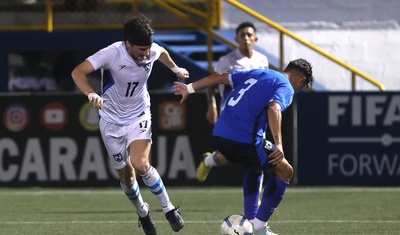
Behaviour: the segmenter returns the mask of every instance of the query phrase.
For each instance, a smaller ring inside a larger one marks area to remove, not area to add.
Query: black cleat
[[[150,210],[147,215],[145,217],[141,217],[139,216],[138,226],[143,228],[144,231],[146,235],[157,235],[156,227],[150,215]]]
[[[184,225],[184,221],[179,210],[176,208],[166,213],[165,216],[168,221],[170,224],[172,229],[176,232],[177,232],[181,229],[182,229]]]

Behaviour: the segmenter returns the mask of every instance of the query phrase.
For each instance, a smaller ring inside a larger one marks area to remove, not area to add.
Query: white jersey
[[[256,69],[269,69],[269,62],[267,57],[259,52],[253,50],[253,54],[252,58],[247,58],[249,57],[243,55],[239,50],[240,49],[236,49],[221,57],[218,61],[214,69],[215,72],[218,73],[247,70]],[[232,91],[232,89],[230,86],[220,84],[218,85],[220,97],[221,96],[220,107],[221,113],[225,106],[226,99]]]
[[[108,122],[120,125],[126,125],[130,123],[150,107],[150,96],[147,87],[147,81],[151,73],[154,62],[159,58],[161,53],[160,46],[155,43],[152,44],[148,60],[138,61],[134,60],[127,52],[124,42],[120,41],[113,44],[99,51],[86,59],[91,63],[95,70],[102,68],[110,76],[104,76],[110,79],[104,78],[102,82],[102,97],[104,101],[102,108],[99,111],[101,117]]]

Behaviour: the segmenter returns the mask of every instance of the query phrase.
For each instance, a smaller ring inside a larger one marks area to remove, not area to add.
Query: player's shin
[[[124,183],[120,182],[121,187],[127,197],[131,202],[137,210],[139,216],[143,217],[147,215],[148,213],[149,208],[148,207],[144,202],[140,192],[139,186],[137,180],[134,180],[133,184],[130,186],[125,185]]]
[[[155,168],[151,166],[149,170],[146,174],[141,176],[145,184],[150,190],[156,196],[162,207],[164,213],[165,213],[174,209],[175,209],[171,202],[166,189],[165,188],[163,181],[160,176],[158,172]]]
[[[271,176],[268,181],[266,185],[263,193],[262,202],[257,213],[256,217],[258,220],[268,222],[269,219],[276,209],[282,200],[286,189],[288,187],[289,183],[275,176]],[[255,227],[256,230],[260,228]]]
[[[243,183],[244,205],[244,214],[246,218],[250,220],[254,219],[257,213],[258,209],[258,205],[261,188],[262,185],[263,175],[262,173],[256,173],[249,170],[246,170],[244,176]]]

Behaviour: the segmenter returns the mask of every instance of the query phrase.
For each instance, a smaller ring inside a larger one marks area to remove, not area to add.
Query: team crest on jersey
[[[123,157],[121,153],[117,153],[119,154],[114,154],[113,157],[115,160],[115,161],[120,162],[123,160]]]
[[[151,63],[146,63],[144,66],[145,71],[147,72],[151,71],[150,70]]]

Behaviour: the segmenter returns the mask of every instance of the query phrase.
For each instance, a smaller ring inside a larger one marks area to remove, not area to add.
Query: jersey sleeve
[[[97,70],[102,67],[105,69],[109,69],[109,65],[108,61],[110,61],[110,58],[113,58],[117,52],[115,48],[116,47],[109,46],[100,50],[94,54],[88,57],[87,60],[91,63],[95,70]]]
[[[281,105],[282,111],[283,111],[287,109],[291,104],[293,100],[294,92],[293,88],[288,86],[288,84],[284,83],[278,85],[276,91],[275,91],[273,96],[270,101],[270,103],[272,102],[276,102]]]
[[[158,60],[161,54],[161,45],[160,47],[157,43],[153,43],[151,47],[151,52],[155,53],[154,60]]]

